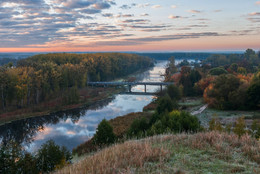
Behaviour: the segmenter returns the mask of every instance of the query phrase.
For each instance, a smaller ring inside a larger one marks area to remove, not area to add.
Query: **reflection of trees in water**
[[[71,119],[71,120],[74,124],[79,121],[80,117],[85,115],[87,110],[90,109],[99,109],[105,106],[114,99],[109,99],[101,102],[98,102],[94,105],[90,107],[86,107],[78,109],[73,109],[66,111],[62,111],[54,113],[50,115],[31,118],[29,118],[12,122],[11,123],[0,126],[0,144],[2,143],[1,142],[5,145],[12,141],[16,142],[18,144],[22,144],[23,142],[27,143],[31,143],[34,139],[35,134],[40,130],[43,130],[45,124],[56,124],[60,122],[61,121],[66,121],[67,119]]]

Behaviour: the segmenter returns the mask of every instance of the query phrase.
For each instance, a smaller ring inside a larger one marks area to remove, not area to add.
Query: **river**
[[[4,125],[0,127],[0,142],[7,143],[11,141],[14,141],[20,144],[27,150],[30,152],[35,152],[42,144],[51,139],[55,141],[56,144],[64,146],[71,150],[80,144],[91,138],[95,132],[98,124],[104,119],[108,120],[133,112],[138,112],[142,111],[143,107],[150,103],[154,98],[154,96],[138,95],[116,94],[113,99],[109,99],[105,102],[99,103],[88,108],[74,109],[69,111],[56,113],[51,115],[32,118],[16,121]],[[165,72],[165,67],[168,61],[161,61],[156,63],[154,67],[142,73],[137,74],[135,78],[139,81],[152,82],[164,81],[164,77],[160,75]],[[144,86],[139,86],[139,85],[132,88],[132,92],[140,92],[144,91]],[[159,89],[159,87],[153,86],[147,86],[147,92],[154,92]]]

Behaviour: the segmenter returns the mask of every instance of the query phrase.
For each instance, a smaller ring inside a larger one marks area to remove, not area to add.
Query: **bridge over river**
[[[128,88],[129,92],[127,93],[131,93],[136,94],[136,92],[131,92],[132,85],[133,86],[140,85],[144,85],[144,93],[151,94],[155,94],[153,93],[147,93],[146,86],[150,85],[153,86],[160,86],[160,90],[162,91],[162,86],[166,86],[174,84],[173,82],[88,82],[88,85],[95,86],[105,86],[103,87],[112,86],[128,86]]]

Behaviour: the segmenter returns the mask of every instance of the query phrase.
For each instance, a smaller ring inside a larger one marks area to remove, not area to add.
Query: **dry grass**
[[[97,174],[132,173],[204,173],[240,173],[247,174],[260,173],[260,142],[247,135],[245,135],[240,138],[234,134],[230,134],[217,132],[204,132],[206,133],[189,134],[165,135],[155,136],[140,140],[134,140],[107,148],[92,155],[87,157],[78,163],[67,167],[56,173],[93,173]]]
[[[76,164],[70,166],[56,173],[60,173],[81,174],[85,173],[92,174],[102,174],[125,173],[133,173],[137,168],[139,169],[143,167],[146,162],[157,162],[161,163],[165,161],[169,157],[169,153],[164,148],[152,147],[151,143],[145,142],[131,141],[133,142],[127,142],[123,144],[112,146],[114,147],[107,148],[91,156]]]
[[[148,112],[140,112],[136,113],[131,113],[124,116],[120,116],[113,119],[109,120],[109,122],[113,128],[113,130],[116,136],[120,138],[124,138],[122,137],[126,134],[130,127],[132,123],[135,119],[140,119],[144,117],[145,118],[148,120],[152,117],[152,113]]]

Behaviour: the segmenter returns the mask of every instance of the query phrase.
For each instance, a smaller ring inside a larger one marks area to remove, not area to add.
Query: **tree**
[[[225,69],[221,67],[219,67],[211,69],[209,73],[212,75],[216,75],[227,74],[228,73]]]
[[[189,64],[189,63],[186,59],[184,60],[178,65],[182,67],[183,66],[188,66]]]
[[[247,49],[245,53],[244,52],[244,56],[248,61],[250,57],[250,56],[255,55],[255,51],[251,49]]]
[[[169,85],[167,88],[167,93],[170,97],[172,100],[177,100],[181,99],[181,92],[179,88],[175,85]]]
[[[247,102],[250,108],[255,109],[260,107],[260,78],[258,81],[258,79],[254,81],[253,81],[249,88],[248,88],[247,92],[248,98],[248,102]]]
[[[97,128],[96,134],[94,135],[93,139],[95,144],[99,145],[100,146],[109,145],[115,142],[116,138],[115,133],[114,135],[113,129],[112,127],[106,119],[103,119],[99,124]]]
[[[1,144],[0,147],[0,173],[7,174],[15,174],[19,169],[19,162],[22,156],[21,147],[16,144],[17,143],[11,142],[7,145]]]
[[[237,63],[232,63],[234,64],[231,64],[229,68],[234,72],[237,72],[238,68],[238,67]]]
[[[158,105],[156,109],[157,113],[160,114],[166,112],[171,112],[174,108],[178,107],[175,105],[174,107],[174,104],[171,99],[168,95],[165,96],[160,98],[158,102]]]
[[[212,104],[210,105],[219,109],[238,109],[235,104],[236,100],[233,100],[237,93],[239,93],[240,81],[236,76],[229,74],[226,75],[221,75],[216,78],[214,82],[213,86],[211,85],[205,90],[204,94],[204,98],[208,98],[207,99],[211,98],[214,100],[206,100],[208,101],[212,101],[214,102],[209,104]]]
[[[70,163],[72,158],[71,155],[70,151],[65,148],[67,147],[61,147],[55,144],[56,143],[52,140],[48,140],[45,144],[44,143],[38,151],[37,156],[37,163],[38,167],[41,172],[48,172],[53,171],[56,167],[62,165],[60,164],[64,164],[64,160],[66,163]]]

